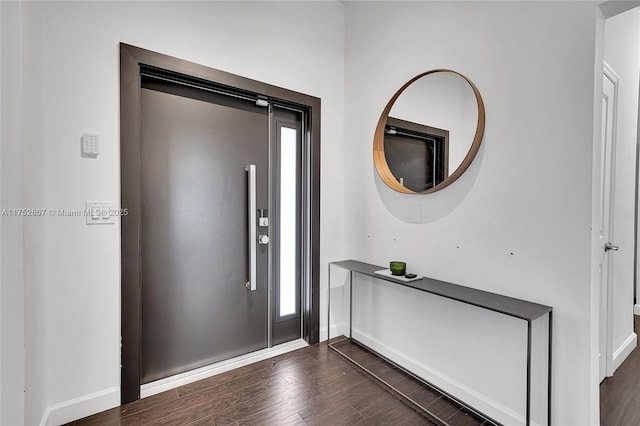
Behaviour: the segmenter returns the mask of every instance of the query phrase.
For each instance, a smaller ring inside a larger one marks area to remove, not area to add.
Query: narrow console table
[[[346,339],[352,340],[353,280],[354,273],[360,274],[420,291],[429,293],[523,320],[527,322],[527,351],[526,374],[526,425],[531,426],[531,403],[532,331],[532,322],[548,314],[547,403],[547,425],[551,426],[551,377],[552,335],[552,308],[547,306],[501,295],[425,277],[415,281],[407,282],[374,273],[386,268],[375,265],[353,260],[342,261],[330,262],[328,268],[328,310],[327,324],[329,347],[354,363],[363,368],[347,355],[343,353],[334,345],[340,342],[330,342],[331,286],[331,271],[332,265],[349,271],[349,292],[350,296],[349,335]],[[429,415],[434,416],[425,408],[420,406],[388,384],[383,383],[389,388],[412,405]],[[374,375],[377,380],[383,381]],[[442,420],[435,418],[436,422]]]

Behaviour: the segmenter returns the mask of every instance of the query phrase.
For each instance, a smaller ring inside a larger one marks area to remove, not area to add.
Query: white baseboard
[[[302,348],[309,345],[302,338],[294,341],[285,343],[266,349],[261,350],[234,358],[216,363],[149,383],[142,385],[140,389],[142,398],[154,395],[181,386],[238,368],[244,366]]]
[[[40,423],[41,426],[57,426],[106,410],[116,407],[120,405],[120,387],[113,387],[104,390],[52,405],[47,408]]]
[[[634,307],[634,315],[640,315],[640,304],[635,304]]]
[[[616,370],[637,346],[637,337],[636,333],[632,332],[626,340],[614,351],[613,356],[613,370],[611,374]]]
[[[367,346],[399,365],[457,398],[486,415],[506,425],[521,425],[525,424],[525,418],[523,414],[520,414],[497,402],[483,395],[448,376],[432,368],[377,341],[367,334],[354,329],[353,332],[353,337]]]

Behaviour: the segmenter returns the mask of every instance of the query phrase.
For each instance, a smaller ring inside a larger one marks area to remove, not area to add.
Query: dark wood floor
[[[640,425],[640,349],[636,348],[616,371],[613,377],[606,378],[600,385],[600,399],[601,421],[601,426],[617,426]],[[634,327],[637,334],[640,330],[640,316],[634,316]]]
[[[355,424],[428,425],[435,424],[387,391],[328,347],[325,342],[228,372],[91,416],[73,423],[75,425],[232,425],[351,425]],[[452,426],[476,426],[490,423],[424,386],[405,374],[349,342],[350,347],[341,348],[383,377],[404,393],[409,395]]]

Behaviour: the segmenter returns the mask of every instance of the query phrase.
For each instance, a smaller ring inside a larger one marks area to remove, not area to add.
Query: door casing
[[[320,99],[169,56],[121,43],[120,48],[120,136],[121,206],[128,209],[128,215],[122,218],[121,227],[121,404],[140,399],[141,320],[140,239],[141,197],[140,174],[140,115],[141,65],[185,76],[200,83],[221,88],[233,88],[234,91],[305,111],[306,119],[303,136],[305,179],[303,183],[303,247],[301,308],[302,320],[302,336],[310,345],[319,342],[319,324],[320,300],[319,277],[320,219]]]

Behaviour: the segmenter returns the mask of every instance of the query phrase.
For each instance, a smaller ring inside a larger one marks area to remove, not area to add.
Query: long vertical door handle
[[[256,223],[256,167],[253,163],[245,167],[245,169],[248,173],[248,230],[248,242],[249,276],[249,280],[246,284],[246,288],[252,291],[256,291],[256,252],[257,248]]]

